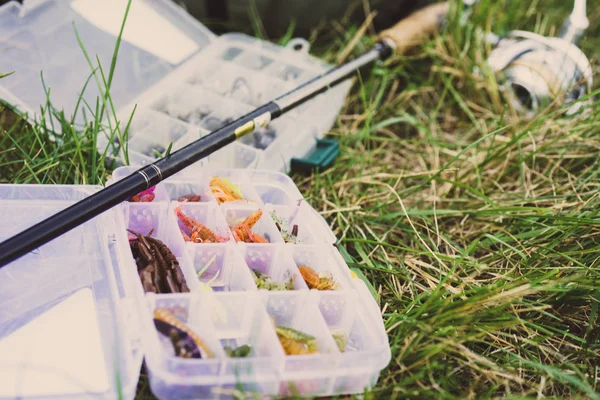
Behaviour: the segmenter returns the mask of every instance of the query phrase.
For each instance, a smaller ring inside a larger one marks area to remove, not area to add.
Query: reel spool
[[[510,101],[517,111],[527,117],[531,117],[554,101],[562,105],[572,104],[591,92],[593,82],[591,65],[588,59],[576,44],[589,24],[585,14],[585,0],[576,0],[573,12],[565,22],[560,37],[546,37],[530,32],[516,30],[511,32],[504,38],[495,40],[495,46],[487,61],[492,70],[500,77],[501,83]],[[582,110],[592,99],[575,103],[567,109],[567,115],[572,115]]]

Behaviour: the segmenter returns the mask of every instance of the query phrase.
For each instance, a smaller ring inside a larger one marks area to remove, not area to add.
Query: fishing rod
[[[381,32],[373,48],[354,59],[328,71],[263,105],[184,147],[140,169],[23,231],[0,243],[0,269],[43,245],[127,200],[133,196],[156,185],[169,177],[255,130],[263,127],[268,123],[311,99],[346,79],[366,66],[378,61],[385,60],[394,54],[402,54],[438,30],[443,23],[450,7],[449,1],[427,6],[413,13],[390,28]]]

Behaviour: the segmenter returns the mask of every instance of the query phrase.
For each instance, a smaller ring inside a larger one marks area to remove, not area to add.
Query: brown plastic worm
[[[184,324],[168,310],[164,308],[159,307],[154,310],[154,318],[160,320],[169,324],[185,332],[192,338],[199,348],[202,348],[206,354],[208,358],[214,357],[214,354],[210,351],[208,347],[202,339],[194,332],[190,329]]]

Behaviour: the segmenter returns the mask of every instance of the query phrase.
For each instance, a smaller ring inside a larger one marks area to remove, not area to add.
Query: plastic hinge
[[[310,173],[316,170],[323,170],[329,168],[333,163],[340,153],[339,143],[335,140],[331,139],[317,139],[316,148],[310,155],[304,158],[292,158],[290,166],[292,174],[293,172],[301,173]]]

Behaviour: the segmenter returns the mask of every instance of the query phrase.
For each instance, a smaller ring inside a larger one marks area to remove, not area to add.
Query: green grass
[[[599,398],[600,336],[597,313],[600,299],[600,199],[598,195],[600,126],[597,100],[590,115],[567,119],[552,107],[528,122],[507,109],[492,77],[472,75],[488,52],[472,31],[474,26],[500,33],[519,28],[553,36],[571,7],[571,1],[549,0],[528,2],[487,0],[478,5],[470,23],[464,30],[453,25],[408,55],[394,58],[358,79],[330,136],[340,141],[342,153],[331,169],[307,177],[295,175],[294,179],[314,207],[323,214],[351,258],[350,265],[362,271],[378,292],[393,357],[376,386],[365,398]],[[96,133],[124,134],[93,120],[82,134],[67,136],[62,146],[48,140],[52,130],[40,123],[29,129],[25,124],[4,122],[8,132],[0,137],[0,181],[15,183],[103,183],[112,170],[93,149]],[[360,29],[339,21],[313,35],[313,53],[333,62]],[[600,20],[600,3],[589,0],[587,13],[592,25],[580,46],[593,62],[595,77],[599,81],[600,30],[593,22]],[[356,55],[369,48],[375,38],[363,35],[350,54]],[[146,382],[142,376],[137,398],[152,398]],[[88,110],[99,110],[104,104],[101,100]]]

